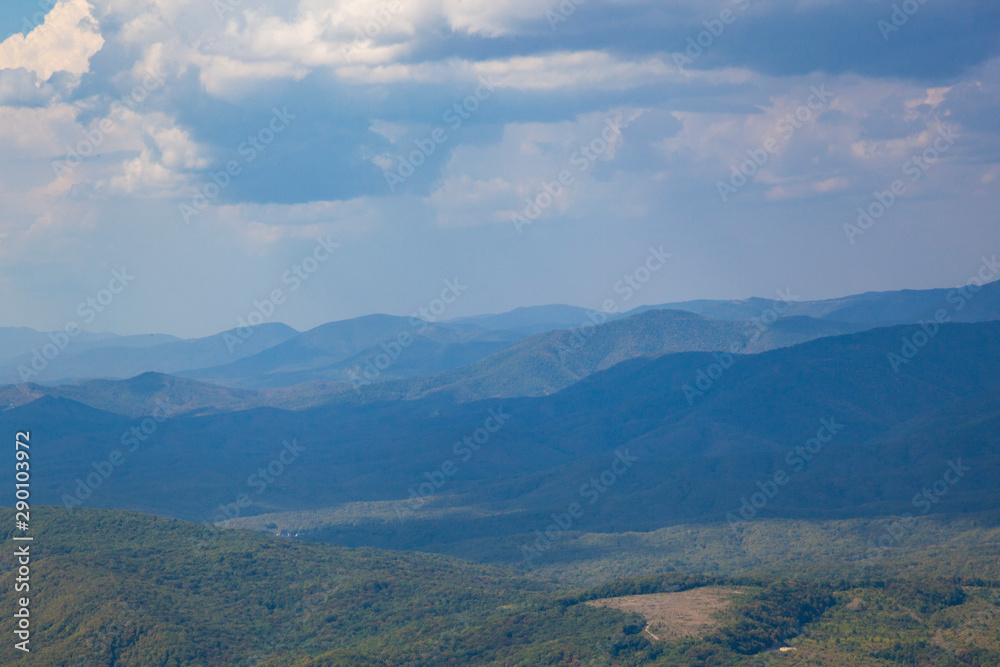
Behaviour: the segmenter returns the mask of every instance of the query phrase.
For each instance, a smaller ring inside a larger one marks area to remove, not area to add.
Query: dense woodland
[[[32,581],[35,640],[24,664],[259,665],[669,665],[1000,665],[1000,576],[982,570],[980,577],[827,578],[788,571],[779,577],[765,572],[719,575],[662,574],[620,579],[582,588],[437,555],[316,544],[236,530],[205,531],[205,526],[115,510],[41,508],[36,515],[37,554]],[[641,616],[583,604],[597,599],[688,590],[706,586],[733,586],[741,591],[718,617],[716,627],[702,636],[657,642],[641,631],[647,622]],[[12,609],[12,557],[4,552],[0,604]],[[10,643],[0,647],[3,662],[16,658]],[[778,646],[796,647],[795,652],[774,652]]]
[[[914,324],[875,328],[885,299],[897,300],[900,321],[915,322],[941,295],[913,294],[855,296],[846,311],[823,302],[747,341],[743,322],[706,317],[736,306],[707,304],[712,313],[641,312],[597,326],[574,348],[571,330],[472,331],[465,322],[435,333],[437,344],[419,348],[391,377],[355,393],[324,378],[409,322],[395,318],[365,318],[259,339],[263,349],[212,371],[217,377],[248,372],[260,382],[250,388],[214,385],[150,372],[130,378],[0,388],[5,423],[32,426],[32,452],[32,654],[0,644],[0,661],[44,665],[378,665],[733,666],[790,665],[959,667],[1000,665],[1000,517],[997,513],[1000,375],[1000,296],[980,301],[984,322],[944,324],[920,354],[895,369],[886,355],[922,329]],[[656,636],[651,601],[686,600],[722,594],[698,628]],[[146,349],[79,348],[79,368],[116,358],[123,368],[184,363],[179,342]],[[15,609],[12,549],[0,554],[0,608]],[[191,342],[204,364],[219,361],[219,340]],[[303,385],[283,386],[284,368],[313,378]],[[746,348],[723,359],[715,351],[736,341]],[[585,509],[570,523],[565,523],[573,501]]]

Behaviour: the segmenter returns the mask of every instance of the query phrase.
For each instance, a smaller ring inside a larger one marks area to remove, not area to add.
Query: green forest
[[[928,556],[920,575],[868,576],[830,578],[808,568],[706,575],[672,572],[624,578],[581,587],[545,573],[527,573],[435,555],[311,543],[242,530],[207,529],[202,525],[117,510],[38,508],[31,589],[34,635],[31,654],[20,656],[9,641],[0,647],[0,660],[42,665],[380,665],[616,665],[958,665],[994,666],[1000,663],[1000,576],[983,565],[978,577],[928,576],[945,562]],[[593,606],[587,602],[623,596],[646,596],[722,586],[737,590],[728,606],[714,615],[711,629],[694,635],[658,640],[644,631],[648,621],[640,614]],[[4,550],[1,605],[14,610],[12,548]]]

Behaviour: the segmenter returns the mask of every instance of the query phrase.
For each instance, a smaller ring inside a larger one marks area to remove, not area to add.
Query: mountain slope
[[[116,337],[102,341],[101,346],[79,344],[73,340],[39,372],[32,365],[32,354],[23,354],[0,366],[0,382],[19,383],[25,380],[50,384],[78,379],[107,378],[128,378],[147,372],[174,373],[193,367],[218,365],[253,354],[278,344],[296,335],[296,331],[284,324],[268,323],[243,331],[236,329],[200,339],[180,340],[150,345],[141,345],[148,337],[129,337],[125,344],[118,346]],[[30,377],[22,378],[19,367],[28,369]]]
[[[320,326],[260,353],[226,365],[183,372],[183,376],[243,387],[283,387],[314,380],[367,384],[392,378],[431,374],[473,363],[509,346],[523,337],[519,334],[508,332],[491,332],[470,326],[435,325],[407,317],[373,315]]]
[[[25,327],[0,327],[0,363],[5,363],[26,355],[29,360],[33,349],[41,350],[42,347],[65,335],[63,332],[41,332]],[[78,350],[109,346],[124,347],[146,347],[179,341],[176,337],[164,334],[147,334],[126,336],[104,333],[92,333],[80,331],[72,339],[73,350]]]
[[[758,318],[769,311],[774,310],[780,313],[872,327],[916,323],[923,320],[932,321],[937,310],[947,310],[952,321],[965,323],[1000,320],[1000,280],[979,287],[973,283],[971,287],[873,292],[825,300],[803,301],[799,300],[785,301],[758,298],[728,301],[720,300],[700,300],[639,307],[625,314],[629,315],[653,309],[673,309],[689,311],[714,319],[740,321]]]
[[[505,313],[459,318],[447,321],[447,325],[470,324],[483,329],[513,331],[528,335],[561,329],[575,329],[592,320],[588,316],[592,311],[579,307],[564,305],[548,305],[545,306],[521,307]]]
[[[380,398],[439,395],[463,401],[500,397],[539,396],[554,393],[591,374],[628,360],[686,351],[718,351],[757,352],[795,344],[816,338],[854,331],[859,327],[802,318],[782,319],[767,327],[757,328],[738,322],[711,320],[695,314],[682,311],[650,310],[625,318],[586,328],[538,334],[471,366],[429,377],[375,387],[367,395]]]
[[[943,664],[949,656],[969,665],[995,665],[998,653],[990,604],[995,594],[995,566],[980,567],[969,577],[935,576],[834,581],[810,576],[809,560],[823,551],[814,531],[796,530],[813,542],[795,545],[800,555],[775,573],[679,574],[659,559],[638,577],[607,580],[585,591],[562,588],[504,570],[433,555],[344,548],[213,528],[127,512],[38,508],[33,511],[45,549],[31,548],[29,591],[14,591],[20,560],[10,550],[0,555],[0,603],[19,610],[18,595],[30,595],[30,652],[17,651],[12,640],[0,646],[0,659],[6,664],[49,665],[152,665],[389,667],[407,665],[480,665],[491,667],[514,665],[665,667],[700,664],[733,667],[757,666],[780,644],[792,643],[810,665],[872,665]],[[721,546],[711,527],[695,526],[702,569],[712,569],[701,550]],[[958,569],[931,553],[909,555],[923,571]],[[989,551],[972,548],[979,561],[988,563]],[[943,651],[943,640],[966,648]],[[767,526],[776,535],[787,526]],[[8,526],[14,512],[3,511]]]
[[[933,511],[983,511],[1000,502],[1000,354],[1000,323],[943,326],[932,342],[896,373],[887,357],[920,328],[888,328],[820,340],[756,355],[737,356],[721,375],[711,369],[717,358],[710,353],[686,353],[628,361],[597,373],[554,395],[456,404],[441,397],[367,405],[330,405],[294,413],[266,408],[168,419],[139,441],[128,436],[142,422],[90,408],[70,400],[46,397],[0,414],[6,424],[45,424],[45,445],[32,461],[40,482],[34,491],[40,502],[126,508],[201,520],[368,503],[383,516],[362,512],[350,528],[328,536],[346,542],[413,548],[523,533],[571,501],[583,483],[611,466],[620,447],[640,459],[583,517],[580,524],[596,531],[647,530],[685,520],[722,520],[777,470],[785,470],[795,482],[767,504],[766,514],[776,516],[852,517],[907,510],[914,493],[942,476],[949,460],[972,461],[976,467]],[[793,450],[816,436],[823,419],[845,425],[815,464],[800,467]],[[400,521],[396,511],[418,487],[437,479],[419,521]],[[707,368],[715,378],[708,385],[698,380]],[[262,483],[260,469],[280,471]],[[445,461],[452,461],[451,476],[440,474]],[[480,443],[475,450],[465,440],[475,435]],[[232,505],[242,493],[248,497],[246,505]],[[116,450],[123,460],[109,469]]]
[[[552,604],[542,596],[549,588],[496,569],[432,555],[342,549],[122,512],[37,508],[32,515],[45,546],[31,558],[31,621],[34,632],[30,653],[23,654],[9,641],[0,646],[0,658],[6,664],[210,665],[293,664],[358,665],[415,664],[538,664],[538,656],[568,645],[580,655],[592,655],[597,637],[617,639],[629,617],[617,611]],[[17,561],[10,548],[2,555],[0,602],[13,611],[17,607],[14,583]],[[519,631],[515,642],[503,636],[512,629]],[[12,511],[4,510],[7,526],[13,523]]]
[[[104,411],[132,417],[155,415],[241,410],[270,404],[257,393],[225,388],[167,375],[150,372],[125,380],[89,380],[69,385],[45,386],[32,384],[0,386],[0,405],[14,407],[44,396],[70,399]]]

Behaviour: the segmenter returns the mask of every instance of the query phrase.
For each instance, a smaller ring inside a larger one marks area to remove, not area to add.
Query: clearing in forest
[[[659,639],[664,640],[688,636],[701,636],[717,626],[716,613],[725,609],[732,603],[733,596],[741,592],[737,589],[716,587],[703,587],[679,592],[628,596],[593,600],[586,603],[593,606],[614,608],[627,612],[635,612],[641,614],[647,621],[646,631]]]

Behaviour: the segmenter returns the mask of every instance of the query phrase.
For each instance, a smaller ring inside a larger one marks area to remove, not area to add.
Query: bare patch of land
[[[674,593],[663,593],[600,599],[586,602],[593,606],[614,608],[627,612],[635,612],[641,614],[647,621],[646,632],[662,640],[673,639],[686,636],[701,636],[717,626],[715,615],[729,606],[734,595],[742,592],[736,589],[715,587],[705,587]]]

